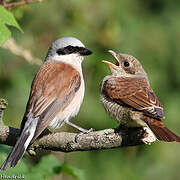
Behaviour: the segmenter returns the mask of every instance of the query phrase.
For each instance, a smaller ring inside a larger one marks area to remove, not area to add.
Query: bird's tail
[[[25,124],[25,126],[21,134],[14,147],[8,156],[6,160],[2,165],[0,168],[0,170],[6,170],[6,169],[11,162],[11,165],[10,165],[12,168],[15,167],[19,160],[21,159],[25,152],[33,137],[36,129],[37,121],[35,118],[32,122]]]
[[[180,137],[179,137],[176,135],[166,127],[165,126],[162,122],[163,121],[161,121],[157,119],[145,116],[144,115],[143,119],[147,124],[153,132],[158,140],[162,141],[171,142],[175,141],[176,142],[180,142]]]

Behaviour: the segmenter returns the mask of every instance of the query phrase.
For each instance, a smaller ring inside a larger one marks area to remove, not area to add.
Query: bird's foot
[[[78,134],[87,134],[94,131],[94,129],[92,128],[88,129],[90,130],[83,129],[83,131],[80,131],[82,132]]]
[[[142,139],[143,143],[150,145],[151,143],[157,140],[156,136],[154,134],[151,130],[151,129],[147,127],[143,127],[144,132],[145,130],[144,137]]]
[[[76,143],[79,137],[80,136],[84,134],[87,134],[94,131],[94,129],[92,128],[88,129],[90,130],[83,129],[83,131],[82,131],[75,136],[75,141]]]

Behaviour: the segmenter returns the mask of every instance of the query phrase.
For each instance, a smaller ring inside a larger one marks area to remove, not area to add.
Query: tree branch
[[[103,149],[109,149],[127,146],[133,146],[143,144],[141,140],[144,135],[144,133],[143,129],[139,128],[133,128],[129,129],[122,127],[118,127],[120,128],[112,129],[108,129],[97,131],[91,132],[87,134],[79,133],[81,134],[67,132],[47,133],[35,141],[29,148],[29,152],[30,154],[34,154],[37,150],[48,150],[68,152],[77,151],[85,151]],[[14,146],[19,134],[19,129],[14,128],[6,126],[1,126],[0,129],[0,142],[1,144],[5,144],[10,146]]]
[[[39,2],[43,1],[41,0],[23,0],[15,2],[10,3],[6,3],[6,0],[1,0],[1,5],[5,7],[9,7],[7,8],[12,7],[13,7],[26,4],[33,3],[38,1]]]
[[[1,4],[4,6],[6,5],[6,0],[2,0]]]

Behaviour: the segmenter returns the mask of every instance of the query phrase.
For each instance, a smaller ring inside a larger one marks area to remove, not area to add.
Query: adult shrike
[[[65,123],[70,125],[74,127],[83,132],[87,132],[88,131],[74,124],[69,121],[71,117],[74,117],[78,113],[83,100],[85,88],[84,83],[81,64],[85,57],[93,53],[85,47],[81,41],[73,37],[65,37],[55,41],[49,49],[44,63],[40,68],[35,77],[32,83],[31,88],[29,99],[26,107],[26,111],[23,118],[21,125],[21,131],[20,136],[11,152],[3,164],[0,169],[5,170],[8,166],[9,162],[13,168],[20,159],[21,159],[30,143],[32,143],[42,132],[45,128],[49,127],[54,129],[59,128]]]

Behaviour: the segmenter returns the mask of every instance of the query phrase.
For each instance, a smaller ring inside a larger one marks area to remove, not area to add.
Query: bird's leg
[[[76,125],[69,121],[66,121],[65,123],[77,129],[83,133],[88,133],[93,131],[93,128],[91,128],[88,130],[80,127]]]

